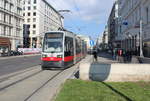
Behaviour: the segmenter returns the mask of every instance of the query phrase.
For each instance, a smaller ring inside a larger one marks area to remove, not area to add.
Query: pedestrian
[[[117,53],[117,49],[113,49],[113,59],[116,60]]]
[[[122,62],[122,56],[123,52],[122,49],[119,49],[118,52],[118,61],[121,62]]]
[[[130,60],[130,54],[129,50],[127,50],[126,57],[126,61],[129,62]]]
[[[123,62],[126,63],[127,61],[126,55],[126,51],[124,50],[123,50],[123,55],[122,53],[123,58]]]
[[[129,51],[129,62],[132,62],[132,51]]]
[[[97,61],[97,51],[95,50],[94,49],[93,54],[94,60]]]

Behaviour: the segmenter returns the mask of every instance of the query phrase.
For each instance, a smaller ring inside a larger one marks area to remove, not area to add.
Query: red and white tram
[[[77,36],[73,33],[68,31],[53,31],[45,33],[43,44],[42,51],[41,59],[42,61],[42,69],[55,68],[66,68],[72,65],[77,63],[78,62],[84,57],[86,56],[86,46],[83,40],[81,40],[81,38]]]

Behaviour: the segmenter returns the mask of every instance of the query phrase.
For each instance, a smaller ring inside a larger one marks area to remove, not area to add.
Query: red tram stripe
[[[62,58],[52,57],[45,57],[44,59],[44,57],[40,59],[43,61],[62,61],[63,59]],[[68,57],[64,57],[64,62],[74,61],[72,60],[74,60],[74,56],[66,56]]]
[[[44,57],[40,59],[43,61],[62,61],[62,58],[52,57],[45,57],[44,59]]]
[[[66,56],[68,57],[64,57],[64,62],[74,61],[72,60],[74,60],[74,56]]]

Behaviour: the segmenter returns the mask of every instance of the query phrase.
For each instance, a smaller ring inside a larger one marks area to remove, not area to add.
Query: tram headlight
[[[62,58],[62,55],[57,55],[58,58]]]
[[[48,56],[45,54],[43,54],[42,57],[45,58]]]

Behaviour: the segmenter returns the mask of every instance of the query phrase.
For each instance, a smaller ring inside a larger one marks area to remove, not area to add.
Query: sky
[[[70,12],[64,12],[60,13],[64,16],[64,26],[66,29],[71,31],[77,34],[80,34],[90,36],[94,40],[103,33],[105,26],[107,23],[108,18],[110,14],[110,13],[113,3],[114,0],[46,0],[57,10],[70,10]]]

